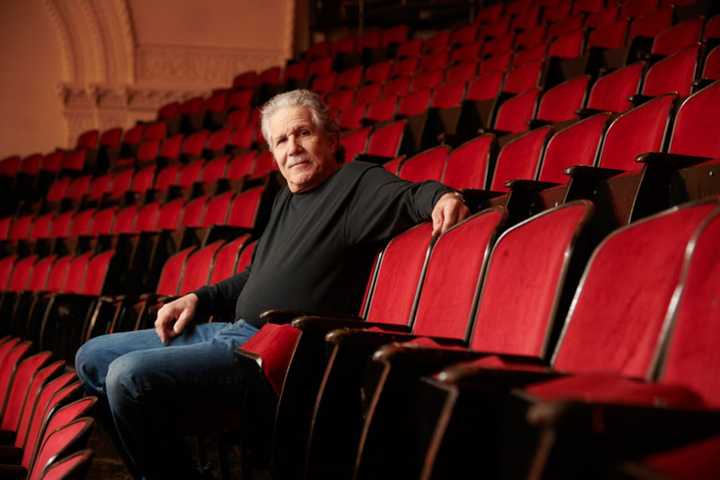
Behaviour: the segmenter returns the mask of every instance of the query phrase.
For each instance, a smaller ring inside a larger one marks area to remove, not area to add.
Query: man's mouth
[[[296,161],[292,163],[287,167],[290,168],[290,169],[301,165],[308,164],[309,162],[309,160],[304,159],[302,160]]]

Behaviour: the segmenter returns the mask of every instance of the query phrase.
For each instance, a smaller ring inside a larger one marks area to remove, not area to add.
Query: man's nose
[[[298,153],[302,151],[302,146],[301,144],[294,135],[293,135],[288,138],[289,144],[289,149],[290,153]]]

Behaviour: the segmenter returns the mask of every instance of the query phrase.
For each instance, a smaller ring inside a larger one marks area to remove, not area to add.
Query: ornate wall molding
[[[236,74],[245,70],[262,69],[281,64],[284,60],[284,52],[275,50],[210,48],[190,46],[148,45],[142,45],[137,48],[137,83],[142,84],[168,86],[205,86],[212,85],[216,87],[229,85]]]
[[[285,0],[285,14],[284,49],[284,59],[279,63],[284,63],[286,59],[292,58],[294,55],[294,42],[296,11],[296,0]]]
[[[71,46],[70,33],[67,24],[61,16],[60,12],[56,6],[54,0],[44,0],[45,5],[49,14],[50,18],[56,29],[59,44],[63,53],[61,62],[63,79],[69,82],[75,81],[77,77],[77,73],[75,69],[75,63],[74,52]]]

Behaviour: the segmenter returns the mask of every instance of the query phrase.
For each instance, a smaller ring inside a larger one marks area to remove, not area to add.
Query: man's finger
[[[435,209],[432,213],[433,226],[432,233],[434,235],[438,233],[441,229],[442,225],[444,221],[444,215],[442,209]]]
[[[450,228],[457,223],[458,219],[458,211],[454,208],[450,207],[446,210],[448,210],[444,216],[444,221],[442,225],[441,233],[445,233]]]
[[[172,329],[172,336],[174,337],[180,334],[185,328],[190,319],[190,314],[188,309],[186,307],[180,314]]]

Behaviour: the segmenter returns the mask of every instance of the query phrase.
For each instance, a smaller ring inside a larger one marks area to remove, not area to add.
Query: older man
[[[300,89],[273,97],[262,109],[262,131],[287,185],[276,197],[268,224],[259,240],[251,266],[239,275],[182,297],[161,307],[153,330],[113,334],[91,339],[77,352],[76,371],[90,392],[106,399],[119,439],[136,473],[147,478],[190,478],[189,463],[180,453],[174,427],[176,419],[193,411],[193,405],[206,404],[209,397],[231,402],[242,397],[243,373],[233,366],[233,352],[259,330],[258,314],[269,308],[283,308],[316,313],[352,314],[358,309],[372,257],[379,247],[393,236],[419,222],[432,218],[434,231],[440,234],[469,214],[458,194],[435,182],[411,184],[370,163],[352,162],[342,168],[338,158],[340,132],[317,95]],[[194,317],[225,311],[234,304],[235,322],[191,325]]]

